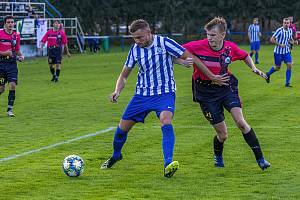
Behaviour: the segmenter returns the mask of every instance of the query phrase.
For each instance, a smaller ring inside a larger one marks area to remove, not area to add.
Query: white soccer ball
[[[70,177],[76,177],[82,174],[84,170],[84,163],[83,159],[79,156],[75,155],[69,155],[63,160],[62,167],[65,174]]]

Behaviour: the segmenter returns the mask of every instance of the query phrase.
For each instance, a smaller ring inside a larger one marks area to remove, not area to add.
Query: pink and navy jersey
[[[0,32],[0,50],[1,52],[8,51],[19,51],[20,49],[20,35],[14,31],[13,32],[12,34],[8,34],[4,29],[1,29]]]
[[[48,42],[47,45],[47,47],[61,47],[63,45],[67,44],[67,38],[65,32],[61,30],[56,31],[52,30],[48,30],[44,36],[43,37],[41,41],[41,42],[45,43]]]
[[[248,55],[249,54],[245,51],[240,49],[237,45],[232,42],[228,41],[224,41],[223,47],[218,51],[213,50],[210,46],[208,42],[208,39],[202,39],[204,40],[193,41],[185,44],[182,46],[191,53],[199,58],[204,64],[213,74],[218,75],[226,73],[230,73],[227,68],[230,63],[237,60],[245,60]],[[193,78],[195,80],[200,78],[202,80],[210,80],[203,73],[199,71],[196,65],[194,63],[194,67]]]

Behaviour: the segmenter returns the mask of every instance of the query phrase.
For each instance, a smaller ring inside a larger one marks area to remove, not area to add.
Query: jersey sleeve
[[[277,39],[278,39],[278,38],[280,34],[280,29],[277,29],[273,35],[271,36],[273,37]]]
[[[245,50],[240,49],[236,44],[232,43],[231,42],[232,56],[232,61],[241,60],[245,60],[247,58],[248,54]]]
[[[125,63],[124,66],[130,68],[134,68],[135,64],[136,64],[136,60],[135,60],[133,52],[134,46],[133,44],[129,52]]]
[[[47,31],[45,35],[43,37],[41,41],[41,42],[46,43],[48,39],[48,37],[49,31]]]
[[[248,30],[248,32],[251,32],[251,25],[249,25]]]
[[[164,37],[164,42],[166,50],[169,54],[177,58],[179,58],[185,51],[185,49],[183,47],[173,40],[167,37],[165,39]]]

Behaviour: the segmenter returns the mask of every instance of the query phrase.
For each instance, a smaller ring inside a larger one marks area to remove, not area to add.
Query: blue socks
[[[126,141],[127,140],[128,132],[123,131],[123,130],[118,127],[115,133],[114,137],[113,146],[114,150],[112,158],[113,157],[114,159],[118,159],[120,157],[122,148]]]
[[[291,72],[292,74],[291,69],[287,69],[286,72],[286,85],[289,85],[291,77]]]
[[[174,149],[175,139],[173,127],[171,124],[168,124],[161,127],[162,133],[162,144],[164,159],[164,167],[165,167],[172,162],[173,157],[173,153]]]
[[[255,62],[258,62],[258,52],[256,52],[255,55]]]
[[[268,72],[266,74],[268,77],[273,73],[275,72],[275,67],[273,65]]]

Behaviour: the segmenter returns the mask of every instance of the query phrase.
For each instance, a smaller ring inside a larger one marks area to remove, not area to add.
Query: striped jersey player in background
[[[250,56],[252,57],[254,53],[255,57],[255,64],[259,64],[258,57],[259,57],[258,52],[260,48],[260,39],[261,35],[260,28],[258,22],[258,18],[256,17],[254,18],[253,19],[253,24],[250,25],[248,29],[248,36],[250,43],[250,51],[251,49]]]
[[[164,159],[164,176],[168,178],[173,176],[179,166],[178,161],[173,161],[173,153],[175,141],[175,137],[172,123],[175,107],[175,94],[176,88],[173,71],[173,59],[180,58],[185,61],[186,66],[192,65],[193,59],[187,51],[175,41],[169,38],[151,34],[149,24],[144,20],[140,19],[132,22],[130,26],[130,32],[135,42],[129,51],[127,59],[118,79],[116,84],[115,91],[110,95],[111,102],[116,102],[121,92],[125,85],[127,79],[136,64],[139,66],[138,75],[135,94],[128,105],[116,130],[113,142],[113,153],[111,157],[101,165],[101,169],[107,169],[112,167],[115,163],[123,158],[121,152],[122,148],[126,141],[128,133],[133,126],[139,122],[143,123],[145,118],[151,111],[155,111],[160,123],[162,134],[162,144]],[[215,76],[202,64],[204,73],[221,84],[226,81],[224,77],[219,76]]]
[[[293,32],[291,28],[289,28],[290,26],[290,21],[288,18],[284,18],[283,21],[283,26],[277,29],[273,35],[270,40],[272,43],[276,45],[274,49],[274,58],[275,66],[272,66],[268,72],[266,74],[268,77],[267,82],[270,82],[270,76],[275,72],[280,70],[282,61],[286,64],[287,68],[286,73],[286,78],[285,87],[292,87],[290,84],[291,77],[292,71],[291,72],[292,66],[292,61],[290,45],[291,44],[297,43],[297,41],[294,41],[293,36]]]

